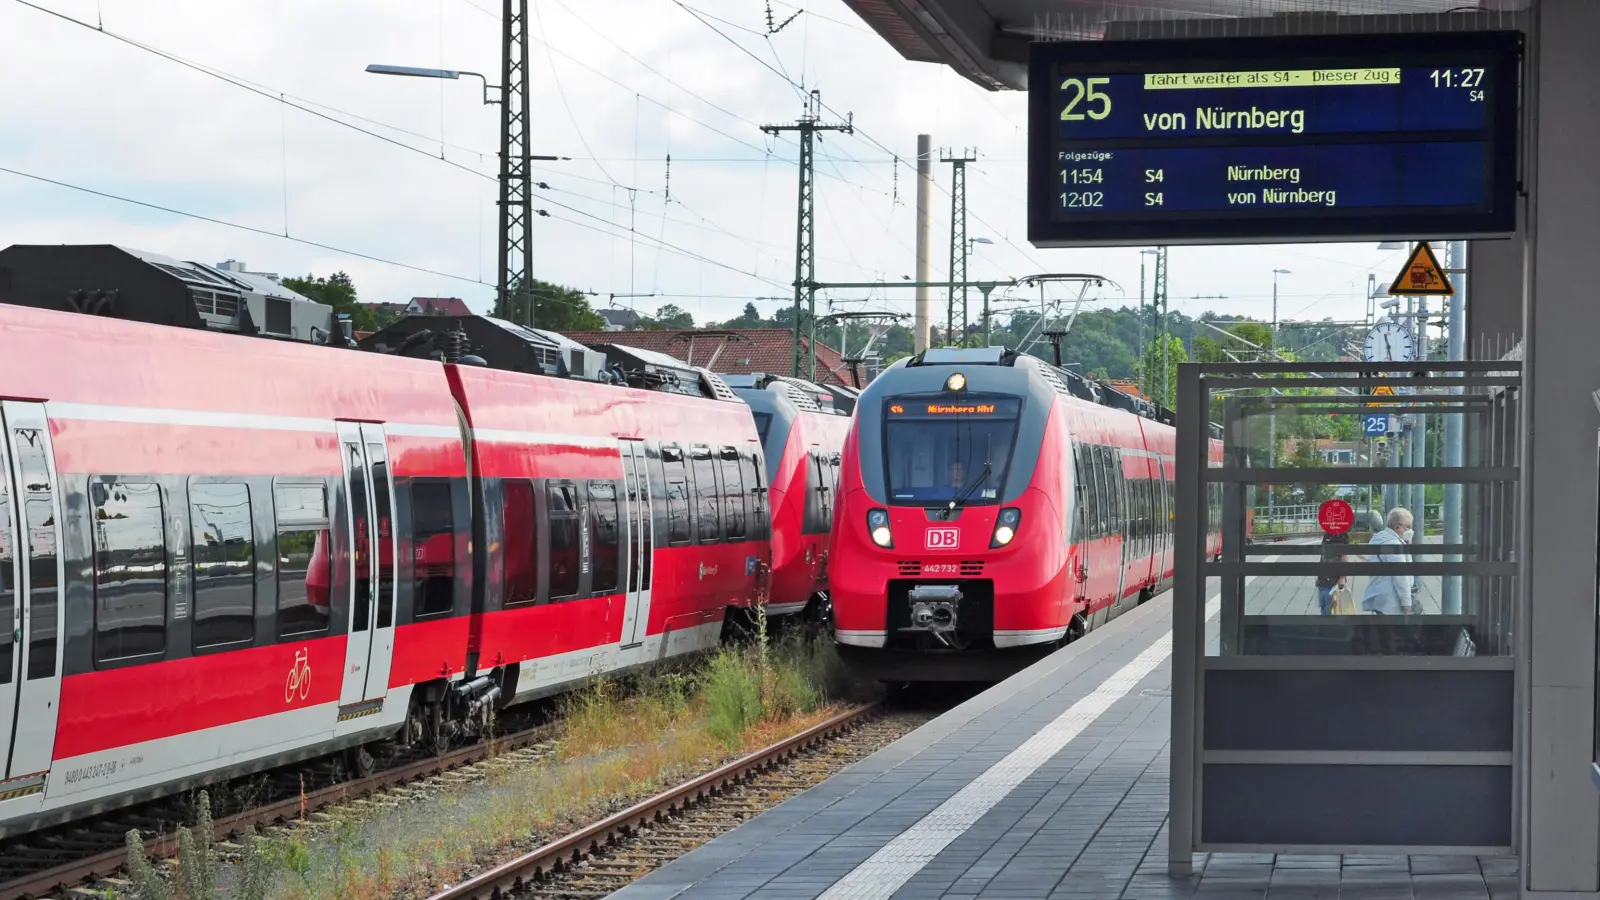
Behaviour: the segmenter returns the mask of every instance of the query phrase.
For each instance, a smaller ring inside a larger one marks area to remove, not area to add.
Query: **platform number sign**
[[[1381,437],[1389,432],[1389,414],[1363,414],[1363,431],[1366,436],[1376,436]]]

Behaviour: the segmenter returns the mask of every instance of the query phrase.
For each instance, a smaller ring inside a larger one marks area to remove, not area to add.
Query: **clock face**
[[[1412,361],[1415,357],[1415,346],[1413,337],[1409,330],[1395,322],[1384,322],[1374,326],[1367,336],[1364,349],[1366,360],[1373,362],[1396,361]]]

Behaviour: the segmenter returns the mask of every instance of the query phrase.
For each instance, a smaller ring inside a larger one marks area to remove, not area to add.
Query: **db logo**
[[[936,550],[940,549],[949,550],[957,549],[959,545],[959,529],[952,527],[931,528],[926,531],[926,548],[930,550]]]

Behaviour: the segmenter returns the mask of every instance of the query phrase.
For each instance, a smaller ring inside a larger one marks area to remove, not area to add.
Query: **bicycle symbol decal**
[[[304,648],[297,652],[294,663],[288,674],[285,689],[285,703],[292,703],[297,693],[301,700],[308,698],[311,682],[311,670],[307,657],[308,651]]]

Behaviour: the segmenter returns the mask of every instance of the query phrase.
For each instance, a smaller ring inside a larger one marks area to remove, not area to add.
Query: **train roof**
[[[1117,409],[1170,426],[1176,426],[1176,412],[1146,398],[1122,391],[1103,381],[1086,377],[1069,369],[1003,346],[984,347],[946,347],[930,348],[904,361],[904,368],[915,368],[942,366],[988,366],[1032,369],[1058,393],[1099,405]],[[1222,437],[1220,425],[1210,423],[1211,438],[1218,439]]]
[[[729,374],[721,376],[731,388],[747,390],[762,390],[777,393],[787,398],[800,410],[825,414],[848,415],[853,411],[857,394],[845,392],[834,386],[825,387],[803,379],[758,372],[747,374]]]

